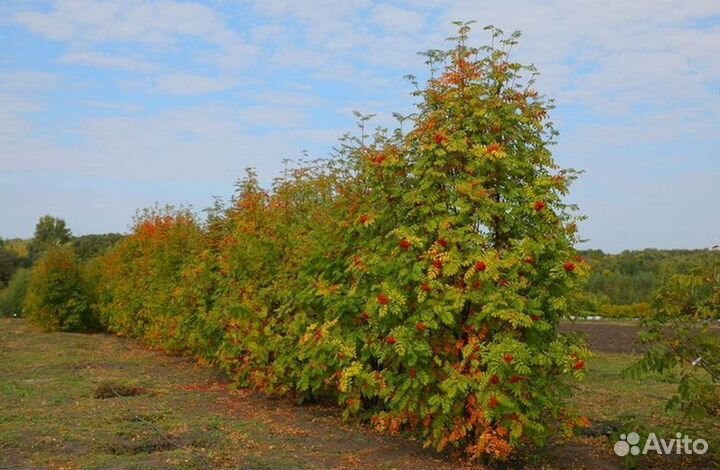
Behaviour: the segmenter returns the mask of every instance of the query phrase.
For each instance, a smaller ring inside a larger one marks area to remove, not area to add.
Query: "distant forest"
[[[599,250],[586,250],[579,253],[592,265],[591,275],[585,290],[586,294],[584,305],[585,313],[617,317],[629,317],[642,316],[648,311],[655,292],[664,279],[674,274],[687,274],[709,263],[720,259],[720,251],[706,249],[688,250],[670,250],[646,249],[639,251],[625,251],[619,254],[607,254]]]

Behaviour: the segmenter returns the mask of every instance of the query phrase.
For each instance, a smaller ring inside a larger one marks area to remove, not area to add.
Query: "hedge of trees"
[[[551,104],[533,88],[534,69],[508,60],[517,38],[492,29],[494,45],[477,49],[466,45],[468,25],[461,25],[454,49],[427,54],[434,76],[415,94],[420,100],[408,131],[366,130],[367,117],[361,117],[361,136],[345,138],[336,157],[286,170],[269,190],[262,189],[252,171],[238,186],[237,195],[227,207],[216,206],[204,224],[187,210],[153,209],[139,215],[130,234],[93,264],[85,277],[70,249],[49,250],[35,269],[25,305],[29,315],[56,329],[84,323],[90,329],[95,317],[111,332],[139,338],[154,346],[201,357],[225,370],[241,384],[271,393],[293,393],[304,399],[332,398],[342,406],[346,415],[368,420],[381,432],[416,432],[437,449],[462,448],[472,457],[505,459],[520,442],[541,441],[555,428],[573,425],[562,406],[573,380],[583,376],[587,351],[575,337],[557,333],[558,322],[572,312],[574,296],[589,268],[573,249],[577,229],[572,207],[562,202],[575,173],[556,167],[549,148],[556,133],[547,115]],[[64,294],[52,299],[48,282],[55,282]],[[64,303],[60,318],[48,307],[55,301]],[[62,284],[55,268],[67,270]]]
[[[462,449],[472,458],[504,459],[522,442],[542,442],[552,431],[582,422],[562,409],[574,381],[583,377],[588,352],[576,336],[558,334],[558,323],[598,300],[612,283],[596,278],[589,297],[581,292],[591,266],[573,248],[577,241],[575,208],[563,202],[575,172],[557,167],[549,150],[556,133],[547,115],[552,105],[533,88],[534,69],[509,61],[509,52],[518,39],[491,28],[493,45],[477,49],[467,46],[468,25],[461,25],[454,49],[427,53],[433,76],[424,87],[417,85],[417,113],[399,119],[413,123],[408,129],[366,131],[368,118],[360,115],[360,136],[345,136],[336,156],[287,169],[268,190],[262,188],[252,170],[240,181],[232,202],[214,205],[203,222],[187,209],[153,208],[139,214],[128,237],[87,238],[76,244],[64,225],[46,219],[37,234],[59,233],[64,241],[32,244],[37,261],[25,285],[24,310],[30,319],[50,330],[89,331],[100,329],[141,339],[154,347],[198,357],[223,369],[240,384],[269,393],[292,393],[305,400],[335,399],[347,415],[371,422],[380,432],[415,432],[436,449]],[[628,272],[596,252],[587,254],[592,263],[608,263],[601,275],[618,271],[636,280],[638,295],[615,300],[628,309],[649,292],[645,267]],[[717,315],[717,296],[710,295],[702,311]],[[653,311],[660,312],[674,297],[660,298]],[[659,363],[649,358],[645,370]]]

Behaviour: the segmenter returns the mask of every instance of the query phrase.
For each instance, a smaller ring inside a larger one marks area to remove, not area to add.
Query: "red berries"
[[[413,369],[410,369],[409,374],[410,378],[415,379],[417,375],[416,369],[415,368],[411,368]]]
[[[584,369],[585,365],[585,361],[581,359],[577,361],[573,367],[577,370],[581,370]]]
[[[390,345],[394,345],[397,341],[395,337],[391,335],[386,337],[385,342]]]
[[[475,270],[478,272],[484,272],[487,268],[487,267],[486,263],[482,261],[479,261],[475,263]]]
[[[500,379],[497,375],[493,375],[490,379],[490,383],[494,385],[496,385],[500,383]]]
[[[523,381],[524,379],[525,381],[525,377],[517,375],[515,375],[510,378],[510,383],[515,384]]]
[[[412,244],[409,240],[405,239],[401,239],[399,243],[400,248],[404,251],[407,251],[411,246],[412,248]]]
[[[370,220],[370,216],[366,214],[362,214],[358,219],[360,223],[364,225],[365,224]]]
[[[503,357],[504,362],[505,362],[508,364],[512,363],[514,359],[514,356],[511,354],[505,354]]]
[[[379,294],[377,297],[377,302],[381,305],[385,305],[389,304],[390,300],[390,298],[385,294]]]
[[[566,272],[570,273],[574,271],[576,266],[573,262],[568,261],[562,265]]]
[[[440,133],[436,133],[434,136],[434,142],[438,145],[440,145],[444,143],[447,139],[447,138],[444,134]]]
[[[371,160],[374,165],[382,165],[386,159],[387,158],[383,155],[381,154],[376,156]]]
[[[543,201],[536,201],[534,204],[534,210],[537,212],[539,212],[546,208],[546,203]]]
[[[426,325],[422,322],[417,322],[415,326],[416,330],[421,333],[426,331],[427,329],[427,325]]]
[[[491,396],[489,400],[488,401],[488,407],[492,408],[490,409],[496,409],[499,404],[499,402],[496,396]]]
[[[443,265],[443,261],[440,259],[435,259],[433,262],[433,266],[438,269],[442,269]]]
[[[486,148],[487,153],[494,155],[498,153],[502,150],[502,146],[499,144],[495,143],[490,145]]]
[[[365,268],[365,265],[360,256],[354,256],[353,259],[353,266],[356,268],[361,270]]]
[[[438,244],[443,248],[447,248],[449,246],[449,242],[446,239],[442,238],[438,240]]]
[[[534,258],[530,256],[528,256],[523,260],[525,264],[533,265],[535,262]]]
[[[428,293],[432,291],[432,287],[427,283],[423,283],[420,288],[421,288],[422,291]]]
[[[359,317],[361,322],[363,323],[367,323],[369,319],[369,315],[367,312],[363,312]]]

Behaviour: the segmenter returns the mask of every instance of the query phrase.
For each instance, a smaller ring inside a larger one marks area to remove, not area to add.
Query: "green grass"
[[[589,370],[586,380],[581,383],[573,401],[575,407],[586,414],[591,420],[602,423],[611,423],[622,427],[627,432],[630,426],[649,431],[673,434],[681,431],[709,433],[713,436],[720,436],[720,425],[716,418],[709,417],[703,420],[688,421],[681,415],[666,412],[665,406],[669,398],[675,393],[676,387],[668,378],[656,374],[640,379],[633,379],[622,376],[622,371],[638,360],[638,355],[599,353],[589,362]]]
[[[193,361],[143,349],[133,342],[112,336],[40,332],[29,327],[23,320],[0,319],[0,468],[85,469],[311,469],[356,468],[451,469],[451,464],[426,451],[417,443],[378,436],[367,430],[343,424],[334,409],[319,406],[297,407],[291,401],[263,398],[245,390],[234,391],[215,370],[197,365]],[[108,384],[126,397],[95,398],[107,395]]]
[[[207,396],[182,390],[193,380],[200,380],[202,385],[213,383],[212,371],[202,369],[186,361],[132,348],[119,339],[98,335],[46,334],[28,331],[24,325],[7,320],[2,324],[0,374],[4,379],[0,387],[0,468],[11,466],[132,469],[137,468],[207,468],[223,458],[224,452],[237,444],[231,437],[241,439],[250,435],[253,441],[261,443],[272,442],[263,431],[263,424],[246,417],[242,420],[227,414],[225,409],[206,402]],[[93,397],[96,387],[109,382],[120,388],[142,387],[145,393],[128,397],[100,399]],[[277,458],[261,455],[256,458],[274,462]],[[291,462],[295,468],[303,468],[302,462]],[[253,459],[252,450],[241,458]],[[231,430],[243,428],[246,434]]]
[[[133,342],[112,336],[38,332],[21,320],[0,319],[0,468],[87,469],[368,469],[460,469],[459,464],[421,448],[417,441],[379,436],[367,430],[341,422],[336,409],[319,405],[300,407],[285,399],[262,398],[246,390],[234,391],[215,370],[197,365],[193,361],[143,349]],[[562,440],[534,457],[532,468],[555,469],[603,469],[622,468],[622,462],[612,455],[612,441],[602,434],[606,428],[619,432],[651,430],[672,435],[675,431],[702,429],[712,448],[719,443],[720,430],[716,419],[692,423],[664,414],[664,405],[675,387],[657,376],[636,380],[623,379],[620,372],[636,359],[626,354],[598,354],[590,361],[587,379],[579,385],[571,406],[592,420],[593,439],[579,437]],[[108,386],[123,396],[107,394]],[[673,460],[669,468],[680,468]]]

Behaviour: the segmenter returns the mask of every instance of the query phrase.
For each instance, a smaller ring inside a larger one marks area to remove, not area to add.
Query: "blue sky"
[[[524,33],[514,58],[537,65],[542,74],[537,88],[558,101],[552,117],[561,133],[554,151],[560,165],[585,170],[570,196],[588,218],[581,228],[587,246],[615,252],[623,249],[708,247],[720,242],[720,154],[720,2],[700,0],[573,1],[569,0],[482,1],[260,0],[256,1],[90,0],[4,0],[0,5],[0,238],[29,237],[39,216],[47,213],[64,218],[76,234],[125,231],[136,209],[158,203],[189,204],[199,210],[211,203],[213,195],[228,196],[246,166],[255,166],[264,182],[270,182],[286,158],[297,158],[304,149],[317,156],[327,155],[343,133],[354,129],[353,110],[377,114],[376,124],[392,125],[391,112],[410,112],[413,101],[404,74],[424,75],[425,67],[417,51],[440,47],[453,31],[452,20],[478,20],[473,40],[478,45],[486,43],[485,23]]]

